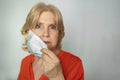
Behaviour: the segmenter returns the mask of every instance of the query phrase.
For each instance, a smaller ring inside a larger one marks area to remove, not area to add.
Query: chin
[[[52,47],[48,46],[48,49],[52,51],[54,51],[58,49],[56,47]]]

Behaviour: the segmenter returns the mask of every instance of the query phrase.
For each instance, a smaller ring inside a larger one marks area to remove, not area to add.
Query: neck
[[[53,49],[55,50],[50,50],[53,51],[57,56],[60,51],[60,49]]]

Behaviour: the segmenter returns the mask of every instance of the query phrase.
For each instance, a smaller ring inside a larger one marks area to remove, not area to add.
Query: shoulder
[[[34,56],[31,54],[27,56],[22,59],[21,64],[20,71],[18,76],[18,80],[24,80],[25,79],[30,80],[30,75],[28,74],[32,73],[31,69],[32,71],[32,64],[31,63],[33,62]]]
[[[84,77],[84,71],[83,67],[82,60],[78,57],[69,52],[63,51],[61,51],[58,57],[60,58],[58,59],[60,59],[63,71],[63,73],[66,79],[70,80],[74,80],[72,79],[76,80],[80,80],[80,77]]]
[[[77,66],[82,67],[83,66],[82,61],[79,57],[69,52],[64,51],[62,50],[59,55],[60,56],[58,56],[63,67],[67,68],[68,66],[73,67],[78,67],[75,65],[79,65]]]
[[[82,60],[77,56],[69,52],[61,50],[59,56],[59,58],[64,60],[64,59],[68,61],[75,62],[82,62]]]
[[[25,65],[32,63],[34,59],[34,56],[31,54],[27,56],[22,59],[22,65],[26,64]]]

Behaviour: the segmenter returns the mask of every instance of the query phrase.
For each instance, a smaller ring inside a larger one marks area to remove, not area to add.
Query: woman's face
[[[35,26],[36,27],[31,30],[43,40],[46,45],[47,43],[48,48],[51,50],[55,50],[58,42],[58,38],[59,34],[58,28],[55,24],[55,18],[54,14],[49,11],[46,11],[42,12],[38,21],[38,24]]]

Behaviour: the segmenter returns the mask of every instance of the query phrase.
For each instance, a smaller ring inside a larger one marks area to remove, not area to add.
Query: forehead
[[[53,24],[55,24],[55,16],[52,12],[48,11],[45,11],[41,13],[39,18],[38,21],[40,23]]]

